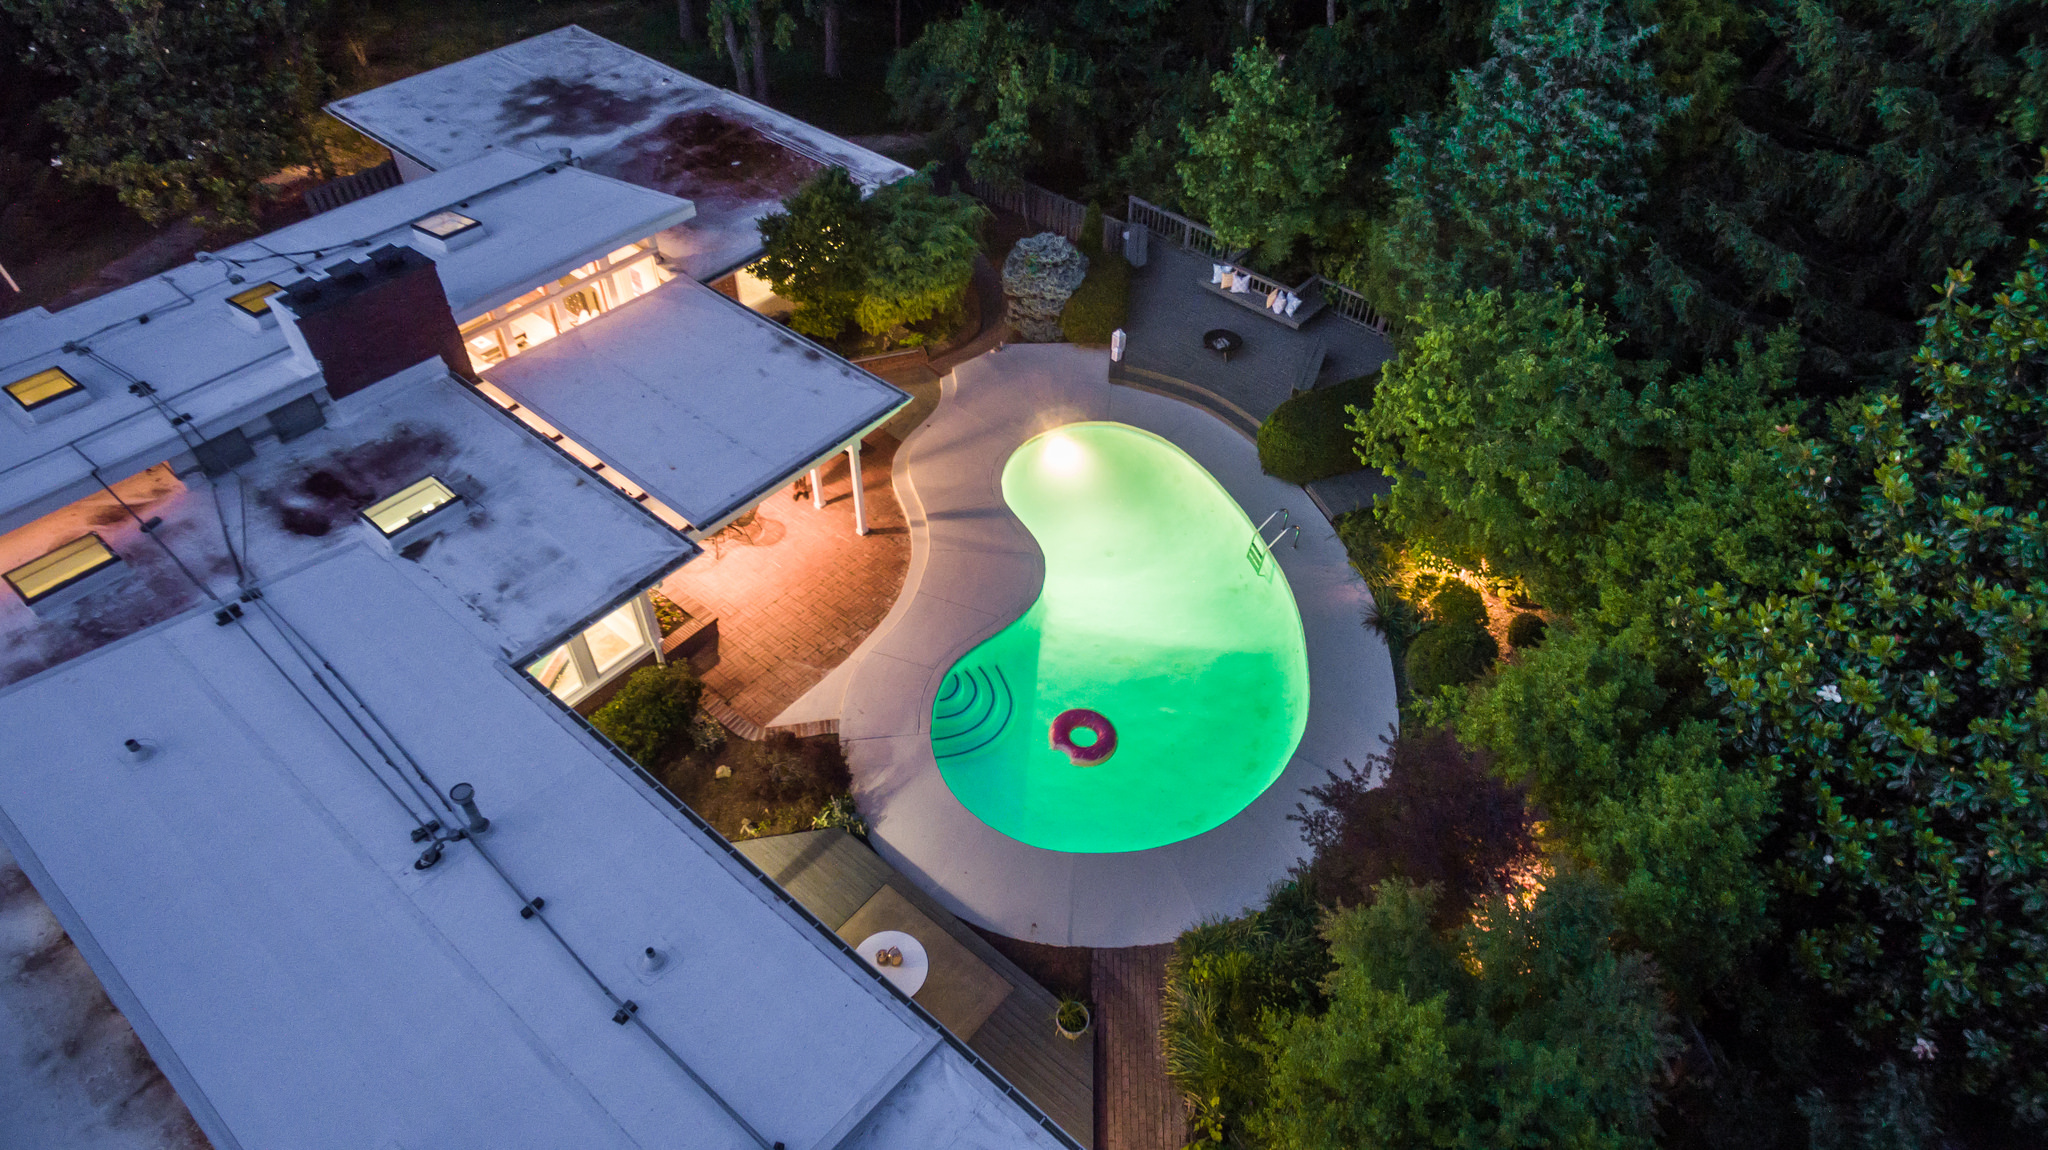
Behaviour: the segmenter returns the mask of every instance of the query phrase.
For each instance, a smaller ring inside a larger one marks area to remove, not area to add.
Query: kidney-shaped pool
[[[1023,616],[966,654],[946,673],[933,707],[931,741],[943,778],[963,804],[990,827],[1030,845],[1067,852],[1121,852],[1162,846],[1215,828],[1245,808],[1278,778],[1302,737],[1310,689],[1302,622],[1285,575],[1256,542],[1253,523],[1205,469],[1171,443],[1126,424],[1073,423],[1029,440],[1013,453],[1002,474],[1002,495],[1044,552],[1046,574],[1040,595]]]

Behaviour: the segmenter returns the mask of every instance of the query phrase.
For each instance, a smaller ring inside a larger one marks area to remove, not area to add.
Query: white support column
[[[860,457],[861,444],[857,439],[847,450],[853,494],[856,535],[863,536],[868,535]]]
[[[809,481],[814,509],[822,510],[825,505],[819,468],[813,467],[809,472]]]
[[[654,658],[657,665],[666,665],[666,657],[663,651],[662,635],[658,613],[651,597],[654,589],[650,588],[648,592],[643,593],[634,600],[637,616],[647,638],[652,642]]]

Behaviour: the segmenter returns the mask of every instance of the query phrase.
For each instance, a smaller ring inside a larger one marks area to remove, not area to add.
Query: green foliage
[[[863,331],[876,336],[919,322],[958,306],[980,252],[982,227],[989,213],[978,202],[964,195],[939,195],[933,188],[933,167],[876,190],[863,205],[872,228],[866,279],[853,317]]]
[[[1333,523],[1339,538],[1345,547],[1352,566],[1369,585],[1380,589],[1391,582],[1397,572],[1403,541],[1372,509],[1366,508],[1343,514]]]
[[[1599,290],[1612,285],[1637,243],[1630,217],[1646,196],[1645,161],[1654,152],[1657,129],[1686,102],[1663,97],[1642,54],[1649,32],[1634,26],[1612,0],[1520,0],[1500,7],[1492,32],[1498,55],[1455,79],[1454,106],[1439,119],[1419,116],[1399,130],[1387,181],[1400,193],[1375,253],[1392,284],[1381,304],[1405,317],[1427,300],[1453,298],[1468,290],[1540,290],[1582,282]]]
[[[1423,702],[1433,701],[1442,689],[1459,687],[1480,679],[1499,657],[1498,644],[1484,628],[1473,622],[1442,622],[1425,628],[1409,645],[1405,660],[1408,685],[1414,698]]]
[[[1319,983],[1331,967],[1327,949],[1316,933],[1318,909],[1298,883],[1277,887],[1267,906],[1236,920],[1206,923],[1181,934],[1168,965],[1164,992],[1162,1036],[1169,1076],[1190,1102],[1190,1125],[1199,1140],[1236,1141],[1243,1117],[1258,1109],[1266,1094],[1261,1025],[1267,1013],[1320,1009],[1322,999]]]
[[[1753,861],[1776,806],[1768,777],[1752,771],[1728,768],[1719,759],[1721,733],[1716,724],[1669,713],[1673,700],[1656,682],[1648,663],[1583,632],[1561,630],[1499,671],[1488,687],[1464,701],[1457,723],[1461,739],[1495,754],[1496,771],[1527,788],[1544,811],[1550,838],[1616,886],[1616,917],[1629,938],[1655,957],[1689,1004],[1729,973],[1767,930],[1768,881]]]
[[[1354,422],[1363,458],[1398,478],[1382,509],[1396,529],[1444,553],[1478,553],[1498,571],[1522,578],[1544,602],[1585,613],[1582,621],[1638,632],[1641,642],[1661,641],[1674,624],[1670,602],[1717,579],[1769,583],[1787,574],[1798,551],[1815,530],[1815,511],[1771,462],[1768,447],[1792,411],[1777,400],[1797,353],[1793,338],[1783,333],[1761,352],[1744,348],[1733,366],[1714,363],[1695,376],[1621,362],[1601,315],[1571,292],[1473,294],[1420,309],[1415,346],[1384,371],[1371,408]]]
[[[948,145],[967,154],[969,171],[974,177],[1001,186],[1015,186],[1042,153],[1046,139],[1056,140],[1081,128],[1081,116],[1092,100],[1093,70],[1086,54],[1073,52],[976,0],[956,19],[931,22],[917,40],[892,58],[887,85],[900,120],[931,124]]]
[[[631,673],[616,694],[591,716],[591,723],[624,752],[644,766],[654,767],[680,736],[687,733],[696,714],[702,685],[686,662],[678,661],[665,665],[645,667]]]
[[[1632,1150],[1651,1147],[1655,1083],[1675,1045],[1651,966],[1639,955],[1619,952],[1611,943],[1612,915],[1599,884],[1567,870],[1532,900],[1490,899],[1478,920],[1446,938],[1431,927],[1434,891],[1398,882],[1383,883],[1373,904],[1339,915],[1326,928],[1336,969],[1326,982],[1329,1008],[1320,1014],[1274,1015],[1266,1025],[1267,1103],[1245,1123],[1255,1143],[1309,1150],[1363,1147],[1574,1146]]]
[[[1298,394],[1280,404],[1263,422],[1256,438],[1263,471],[1290,483],[1303,484],[1358,470],[1363,466],[1356,451],[1356,439],[1348,427],[1350,409],[1370,405],[1378,377],[1376,373]]]
[[[1484,627],[1488,621],[1488,612],[1482,596],[1479,591],[1463,581],[1451,580],[1431,598],[1432,617],[1442,623],[1469,623]]]
[[[869,832],[868,823],[859,813],[854,800],[850,793],[832,796],[821,808],[811,823],[812,829],[841,828],[865,839]]]
[[[1081,346],[1108,346],[1114,332],[1126,324],[1132,268],[1120,254],[1100,252],[1098,242],[1097,253],[1089,256],[1089,268],[1086,277],[1066,303],[1061,316],[1061,328],[1068,341]],[[1099,221],[1096,230],[1099,238]]]
[[[772,283],[776,293],[798,305],[790,321],[796,330],[825,339],[837,339],[851,323],[871,335],[888,335],[957,306],[971,275],[987,210],[967,196],[935,193],[931,167],[863,198],[845,169],[831,168],[806,183],[784,202],[784,210],[759,220],[765,255],[749,269]]]
[[[1674,84],[1694,82],[1719,105],[1685,127],[1676,165],[1662,174],[1641,217],[1651,235],[1641,267],[1614,302],[1646,352],[1663,355],[1727,354],[1735,344],[1786,323],[1797,323],[1805,346],[1803,373],[1809,394],[1841,394],[1857,382],[1875,383],[1909,369],[1922,290],[1965,261],[1993,261],[2000,276],[2017,263],[2028,228],[2028,157],[2048,136],[2048,46],[2038,5],[1956,0],[1931,9],[1913,0],[1752,0],[1740,14],[1666,1],[1656,6],[1695,24],[1710,76],[1681,77],[1684,54],[1659,49]],[[1730,98],[1716,59],[1733,47],[1747,56],[1742,99]]]
[[[1182,127],[1190,157],[1179,165],[1184,200],[1232,247],[1252,248],[1268,265],[1285,262],[1301,242],[1327,238],[1341,225],[1344,214],[1338,194],[1348,164],[1334,108],[1282,73],[1279,56],[1262,43],[1234,54],[1231,70],[1216,74],[1212,82],[1224,108],[1198,128]]]
[[[43,108],[63,134],[62,167],[71,180],[108,186],[145,220],[155,224],[198,211],[218,222],[245,224],[253,220],[254,200],[270,193],[262,181],[283,168],[315,160],[308,122],[316,114],[326,81],[308,39],[317,5],[303,0],[218,0],[197,6],[160,0],[0,0],[0,11],[29,30],[33,42],[24,61],[52,70],[72,83],[71,91]]]
[[[1549,626],[1542,617],[1533,613],[1523,612],[1510,620],[1506,635],[1509,646],[1517,651],[1542,645]]]
[[[1954,271],[1929,317],[1912,378],[1843,408],[1834,444],[1811,439],[1786,447],[1784,465],[1804,497],[1840,510],[1848,526],[1839,546],[1816,548],[1782,593],[1738,594],[1717,586],[1698,600],[1712,642],[1706,666],[1751,763],[1786,780],[1789,826],[1778,864],[1797,927],[1793,948],[1804,973],[1851,1009],[1853,1036],[1879,1053],[1920,1059],[1945,1088],[1998,1099],[2016,1125],[2038,1129],[2048,1118],[2048,1013],[2040,991],[2048,969],[2048,665],[2040,656],[2048,610],[2048,441],[2040,432],[2048,417],[2048,251],[2036,240],[2022,269],[1986,303],[1972,300],[1972,269]]]
[[[1103,211],[1098,203],[1090,201],[1085,209],[1077,246],[1082,253],[1089,258],[1091,268],[1103,253]]]

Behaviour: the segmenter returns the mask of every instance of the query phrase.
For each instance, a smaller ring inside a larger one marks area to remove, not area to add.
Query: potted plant
[[[1078,999],[1062,998],[1055,1016],[1055,1025],[1061,1037],[1071,1040],[1077,1039],[1089,1029],[1091,1018],[1087,1005]]]

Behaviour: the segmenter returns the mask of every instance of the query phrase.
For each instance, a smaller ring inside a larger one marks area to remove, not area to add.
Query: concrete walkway
[[[1106,354],[1060,345],[1015,345],[963,365],[946,380],[939,409],[899,450],[895,486],[911,528],[912,558],[903,596],[853,657],[780,720],[834,713],[855,777],[855,792],[882,855],[963,919],[1005,936],[1059,945],[1116,947],[1165,943],[1195,922],[1255,905],[1306,851],[1292,814],[1304,788],[1375,750],[1397,716],[1391,666],[1385,648],[1361,623],[1367,597],[1332,530],[1302,489],[1262,475],[1251,443],[1209,414],[1173,400],[1108,383]],[[1001,468],[1022,441],[1066,422],[1113,419],[1162,435],[1188,453],[1217,479],[1255,522],[1284,507],[1303,528],[1298,546],[1277,552],[1303,617],[1312,697],[1303,740],[1279,780],[1237,817],[1202,835],[1152,850],[1109,854],[1065,853],[1028,846],[992,830],[958,801],[940,776],[928,737],[932,702],[944,674],[961,655],[1026,611],[1039,592],[1044,566],[1034,538],[1010,513],[1000,494]]]

